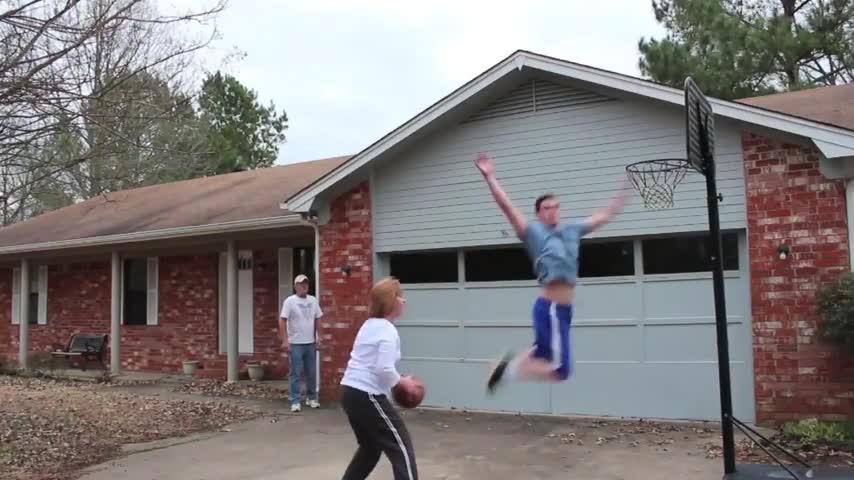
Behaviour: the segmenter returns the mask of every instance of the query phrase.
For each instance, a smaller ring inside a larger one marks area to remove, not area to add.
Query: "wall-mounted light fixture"
[[[779,245],[777,251],[778,249],[779,258],[782,260],[786,260],[790,254],[791,253],[790,248],[789,246],[785,244],[780,244],[782,245]]]

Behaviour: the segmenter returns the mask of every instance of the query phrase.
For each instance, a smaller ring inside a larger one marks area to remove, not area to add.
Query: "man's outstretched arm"
[[[622,212],[627,199],[633,191],[630,182],[626,179],[621,190],[609,203],[607,207],[598,210],[591,215],[585,222],[588,232],[591,232],[599,228],[606,223],[610,222],[617,215]]]
[[[520,211],[513,206],[509,198],[500,186],[497,179],[494,174],[494,166],[489,156],[481,152],[475,162],[477,167],[483,175],[496,202],[513,227],[518,237],[524,237],[526,221]]]

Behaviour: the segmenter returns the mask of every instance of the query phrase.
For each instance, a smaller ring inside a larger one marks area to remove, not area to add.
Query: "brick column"
[[[754,372],[758,422],[773,423],[813,416],[828,418],[850,417],[854,412],[854,362],[816,336],[817,319],[813,309],[814,294],[818,286],[835,278],[848,269],[849,261],[844,182],[823,177],[819,170],[819,155],[814,149],[769,139],[746,133],[742,139],[745,169],[753,331]],[[788,259],[780,261],[777,250],[780,244],[790,245],[791,253]]]
[[[371,209],[368,183],[365,182],[338,198],[332,203],[330,221],[320,227],[319,269],[320,299],[324,314],[320,329],[324,344],[321,350],[321,398],[325,401],[337,398],[339,384],[346,366],[356,333],[367,315],[368,295],[373,282],[372,253]],[[348,275],[342,270],[345,265],[352,269]]]

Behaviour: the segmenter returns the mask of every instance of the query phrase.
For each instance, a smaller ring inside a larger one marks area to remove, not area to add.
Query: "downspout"
[[[320,296],[320,284],[319,280],[320,274],[319,262],[320,250],[320,236],[317,216],[312,212],[302,214],[302,225],[311,226],[314,230],[314,260],[313,258],[314,268],[315,295],[319,302]],[[319,347],[316,351],[316,361],[315,390],[319,396],[320,392],[321,376],[321,358]]]

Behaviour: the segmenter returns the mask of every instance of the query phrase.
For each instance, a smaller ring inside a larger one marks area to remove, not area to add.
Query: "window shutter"
[[[20,324],[21,294],[21,272],[20,268],[13,269],[12,294],[12,324],[16,325]]]
[[[278,248],[279,296],[279,302],[278,307],[280,312],[284,301],[292,292],[293,272],[293,248]]]
[[[126,259],[120,259],[119,279],[120,315],[120,325],[125,325],[125,292],[124,288]]]
[[[47,312],[48,300],[47,296],[48,286],[48,266],[43,265],[39,266],[38,273],[39,276],[38,281],[38,316],[37,323],[40,325],[47,325]]]
[[[158,261],[158,257],[150,257],[147,261],[147,295],[147,325],[158,325],[158,294],[159,288]]]

